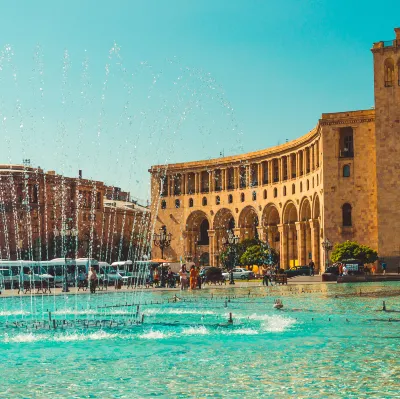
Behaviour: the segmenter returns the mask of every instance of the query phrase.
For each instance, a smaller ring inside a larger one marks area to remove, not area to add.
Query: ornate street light
[[[167,233],[167,229],[165,225],[162,225],[159,230],[159,234],[155,233],[153,238],[153,242],[155,246],[160,248],[161,252],[161,259],[164,259],[164,249],[168,248],[169,247],[171,243],[172,235],[171,233]],[[165,274],[162,266],[161,268],[161,287],[165,287]]]
[[[67,237],[73,237],[75,238],[75,240],[78,235],[78,230],[74,228],[71,229],[67,223],[68,222],[64,223],[61,231],[58,231],[57,227],[54,231],[54,235],[63,237],[64,239]],[[69,292],[68,283],[67,268],[68,260],[67,262],[68,249],[69,245],[65,244],[64,247],[64,252],[62,256],[64,257],[64,272],[63,287],[62,292]],[[69,219],[70,222],[73,219]],[[69,244],[71,244],[70,241]]]
[[[228,229],[227,234],[228,232],[228,237],[222,237],[222,244],[228,248],[229,263],[230,275],[230,280],[229,284],[235,284],[233,276],[233,270],[235,266],[236,252],[236,247],[239,241],[239,236],[234,235],[232,231]]]
[[[327,238],[322,242],[322,246],[325,251],[325,270],[328,268],[329,264],[329,250],[330,252],[333,248],[333,244]]]

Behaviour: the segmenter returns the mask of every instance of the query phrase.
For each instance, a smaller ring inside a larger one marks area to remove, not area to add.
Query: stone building
[[[296,264],[305,265],[312,258],[319,269],[323,269],[327,256],[323,244],[326,239],[334,244],[350,239],[371,246],[384,258],[389,268],[398,268],[400,256],[400,210],[397,189],[400,166],[399,150],[400,122],[400,27],[395,32],[395,40],[373,44],[375,104],[373,109],[323,114],[314,129],[298,139],[275,147],[245,154],[209,160],[154,166],[150,169],[152,184],[152,208],[156,231],[164,224],[172,235],[171,247],[164,252],[169,259],[201,259],[213,265],[220,265],[219,255],[223,248],[223,239],[229,229],[242,239],[258,236],[279,251],[281,267],[286,268]],[[153,247],[153,256],[159,256],[159,250]]]
[[[79,178],[66,177],[53,171],[45,172],[43,169],[20,165],[0,165],[0,259],[21,259],[44,260],[63,256],[74,257],[91,257],[111,262],[120,259],[125,259],[134,252],[137,247],[142,247],[148,241],[149,223],[149,213],[147,209],[126,202],[124,207],[119,200],[111,202],[105,199],[106,187],[103,182]]]

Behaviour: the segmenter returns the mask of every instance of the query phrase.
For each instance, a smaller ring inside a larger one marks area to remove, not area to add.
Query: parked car
[[[339,269],[337,265],[333,265],[329,267],[328,267],[322,275],[322,281],[337,281],[339,273]]]
[[[233,271],[233,278],[236,279],[248,280],[254,278],[254,273],[251,271],[247,270],[243,268],[234,268]],[[227,281],[230,277],[230,271],[229,271],[222,273],[222,274]]]
[[[310,274],[310,267],[308,266],[296,266],[284,271],[288,278],[298,276],[309,276]]]

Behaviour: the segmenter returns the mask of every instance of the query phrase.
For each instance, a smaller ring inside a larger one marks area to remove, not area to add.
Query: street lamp
[[[153,238],[153,242],[155,246],[160,248],[161,252],[161,259],[165,259],[163,257],[164,253],[164,249],[169,247],[171,243],[172,235],[171,233],[167,233],[167,229],[165,225],[162,225],[159,230],[159,234],[155,233]],[[165,287],[165,277],[163,267],[161,267],[161,287]]]
[[[235,284],[233,276],[233,272],[236,255],[236,245],[238,244],[239,240],[239,236],[234,235],[232,231],[228,229],[227,234],[228,232],[228,237],[223,237],[222,240],[222,244],[228,248],[229,263],[230,273],[230,280],[229,284],[233,285],[234,284]]]
[[[69,225],[65,222],[61,231],[56,230],[55,228],[54,234],[56,237],[59,236],[64,237],[64,240],[67,237],[72,237],[76,238],[78,235],[78,230],[74,228],[70,229]],[[70,239],[68,245],[65,242],[64,249],[64,255],[63,253],[64,261],[64,272],[63,287],[62,292],[69,292],[68,284],[67,267],[67,260],[68,250],[70,246],[71,242]]]
[[[328,240],[330,239],[326,239],[322,242],[322,246],[325,251],[325,271],[329,265],[329,251],[331,251],[333,247],[333,244]]]

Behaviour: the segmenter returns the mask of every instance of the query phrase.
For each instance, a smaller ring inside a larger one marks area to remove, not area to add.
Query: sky
[[[84,177],[96,179],[129,191],[143,204],[149,199],[149,169],[152,165],[214,158],[267,148],[301,136],[315,127],[322,113],[372,108],[373,104],[372,42],[394,39],[393,27],[400,26],[400,2],[382,0],[377,7],[375,2],[354,0],[280,0],[198,0],[128,0],[0,1],[1,20],[0,30],[0,163],[22,163],[22,159],[30,159],[32,165],[75,177],[82,168]]]

